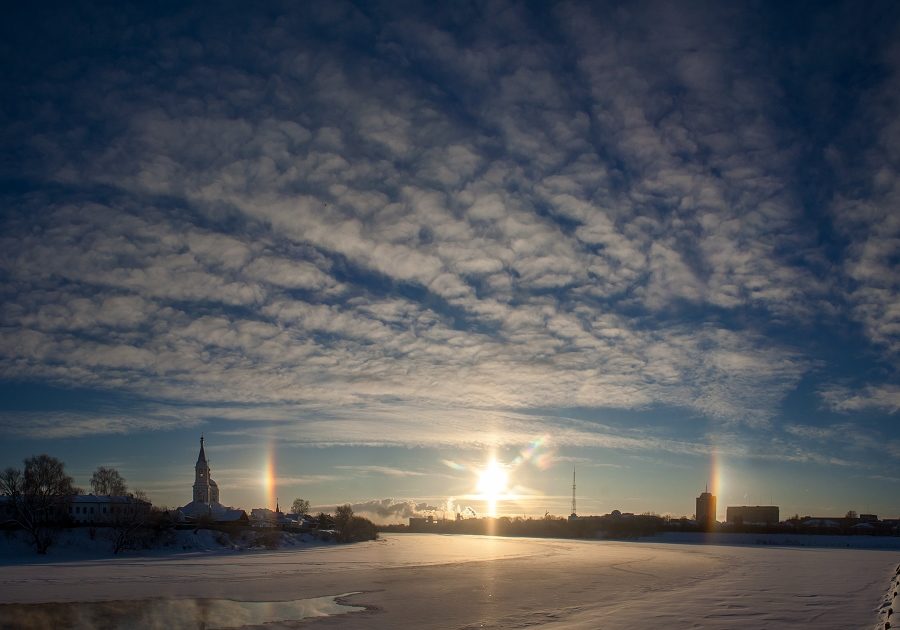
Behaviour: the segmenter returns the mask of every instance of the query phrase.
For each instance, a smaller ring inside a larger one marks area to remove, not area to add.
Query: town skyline
[[[454,463],[451,467],[472,477],[469,491],[432,497],[384,497],[379,499],[332,496],[330,501],[322,499],[321,491],[313,486],[315,481],[322,482],[323,476],[309,478],[313,484],[281,484],[272,460],[260,469],[259,487],[255,489],[238,485],[213,483],[219,493],[223,487],[226,493],[220,499],[217,493],[215,503],[248,511],[257,508],[275,509],[280,505],[283,512],[288,512],[294,499],[301,498],[311,501],[312,512],[333,510],[335,505],[350,504],[355,511],[384,524],[401,523],[412,516],[433,515],[451,518],[458,514],[464,517],[540,517],[546,514],[565,517],[572,500],[574,494],[579,506],[576,511],[580,516],[608,514],[616,510],[626,513],[654,514],[676,518],[683,517],[692,518],[695,514],[686,508],[684,497],[674,496],[670,504],[685,507],[682,511],[662,509],[633,497],[603,499],[590,494],[590,488],[564,495],[521,494],[521,486],[507,477],[529,457],[542,455],[533,445],[532,454],[526,457],[521,450],[510,466],[496,457],[480,467],[474,466],[466,470],[464,466],[445,460],[442,464]],[[804,510],[781,505],[770,493],[768,500],[748,494],[725,493],[721,498],[708,483],[699,493],[712,495],[715,508],[714,519],[724,523],[727,509],[744,505],[776,505],[785,519],[793,516],[824,516],[841,517],[847,512],[872,513],[870,503],[840,506],[835,500],[831,505],[809,506]],[[156,493],[160,487],[151,480],[132,481],[124,476],[129,492],[140,490],[155,506],[175,510],[187,505],[192,486],[187,485],[187,475],[182,486],[163,493]],[[88,474],[67,469],[67,473],[73,476],[75,486],[91,494],[89,483],[78,483],[83,478],[89,478],[98,467],[110,467],[121,473],[130,469],[126,462],[108,462],[95,465]],[[490,462],[496,463],[503,476],[495,498],[487,497],[482,486],[484,474],[490,472]],[[389,477],[400,472],[384,467],[358,467],[366,472],[376,472]],[[212,450],[200,435],[200,451]],[[207,478],[220,477],[219,473],[210,467]],[[573,477],[565,477],[574,484],[576,480],[574,473],[579,464],[572,464]],[[888,518],[896,518],[889,509],[878,514]],[[581,461],[582,470],[592,468],[588,462]],[[213,459],[205,454],[202,459],[205,465]],[[462,475],[455,478],[460,482],[467,477]],[[225,469],[226,479],[233,472]],[[198,500],[209,502],[209,495]],[[338,470],[346,470],[347,466],[338,466]],[[292,493],[291,488],[303,491]],[[196,480],[191,474],[191,485]]]
[[[439,508],[449,500],[474,509],[490,493],[502,514],[568,514],[571,467],[576,464],[584,509],[687,514],[707,482],[724,505],[775,502],[788,514],[861,512],[900,515],[900,257],[900,103],[900,8],[895,3],[839,4],[477,3],[439,7],[330,2],[211,11],[202,5],[15,7],[0,27],[0,143],[0,462],[5,468],[41,452],[60,458],[81,485],[96,465],[112,465],[159,504],[178,505],[201,432],[225,503],[251,506],[301,496],[320,506],[402,499]]]

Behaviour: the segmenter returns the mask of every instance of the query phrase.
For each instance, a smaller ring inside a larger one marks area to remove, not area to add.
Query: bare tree
[[[349,526],[354,514],[352,508],[349,504],[345,504],[336,508],[334,519],[335,528],[338,532],[339,538],[345,542],[349,539]]]
[[[100,466],[93,474],[90,483],[93,493],[98,495],[123,496],[127,495],[127,485],[125,480],[116,469]]]
[[[147,527],[150,515],[150,504],[145,495],[142,491],[137,491],[133,496],[117,496],[110,505],[111,515],[110,519],[112,548],[114,554],[133,547],[139,541],[141,534]],[[139,492],[143,496],[139,498],[135,495]]]
[[[300,498],[296,498],[293,503],[292,508],[294,514],[300,515],[304,515],[309,513],[310,507],[310,503],[308,500]]]
[[[334,519],[331,515],[321,512],[316,516],[317,525],[319,529],[329,529],[334,527]]]
[[[15,517],[18,517],[18,507],[22,499],[22,495],[24,491],[24,481],[22,471],[12,467],[7,467],[0,475],[0,493],[8,497]]]
[[[0,474],[0,490],[5,496],[16,497],[20,494],[23,488],[23,478],[21,470],[9,467]]]
[[[9,467],[0,476],[0,492],[10,497],[12,503],[17,524],[23,528],[31,538],[36,550],[40,554],[45,554],[53,540],[53,528],[60,521],[68,498],[77,492],[70,477],[65,472],[63,462],[45,454],[24,459],[24,471]]]
[[[334,525],[337,532],[337,537],[340,542],[354,542],[366,540],[375,540],[378,536],[375,525],[370,520],[354,515],[352,508],[349,504],[345,504],[336,508],[334,519]]]
[[[136,489],[129,495],[136,499],[150,503],[150,499],[148,495],[144,490],[140,489]]]

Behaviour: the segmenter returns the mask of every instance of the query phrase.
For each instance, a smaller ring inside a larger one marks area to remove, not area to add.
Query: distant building
[[[70,497],[67,512],[73,522],[79,524],[114,524],[118,522],[138,520],[150,513],[151,503],[131,496],[92,495],[77,495]]]
[[[716,524],[716,497],[707,491],[700,494],[696,499],[696,519],[698,526],[705,530],[710,530],[714,528]]]
[[[430,528],[433,528],[436,524],[434,517],[430,515],[423,517],[409,517],[409,529],[412,531],[425,531]]]
[[[779,506],[728,506],[726,513],[726,519],[729,524],[736,525],[767,525],[779,523]]]
[[[76,524],[87,524],[108,525],[128,521],[139,520],[150,513],[151,503],[130,495],[120,496],[92,495],[74,495],[60,498],[53,506],[54,513],[53,518],[63,522],[69,521]],[[19,523],[21,516],[17,511],[14,499],[8,496],[0,496],[0,526],[7,526]]]
[[[859,514],[859,521],[868,523],[875,522],[879,521],[877,514]]]
[[[817,517],[807,516],[802,518],[800,524],[806,528],[814,528],[818,530],[831,530],[835,532],[839,531],[843,522],[843,517]]]
[[[188,504],[180,508],[177,512],[178,520],[194,521],[205,518],[215,522],[248,522],[246,511],[225,506],[219,502],[219,487],[211,477],[211,470],[204,449],[204,437],[200,438],[200,450],[195,467],[195,481],[193,485],[193,500]]]
[[[267,508],[255,508],[251,510],[249,517],[251,525],[255,527],[266,527],[273,528],[279,526],[279,519],[280,513]]]

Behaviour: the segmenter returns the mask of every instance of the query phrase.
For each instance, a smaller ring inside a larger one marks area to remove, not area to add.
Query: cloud
[[[202,422],[198,419],[183,417],[171,410],[151,410],[134,413],[118,410],[107,412],[88,412],[4,411],[0,412],[0,432],[13,436],[37,439],[52,439],[104,435],[119,435],[137,432],[167,430],[197,426]]]
[[[340,470],[345,470],[359,473],[365,476],[371,474],[382,475],[390,477],[414,477],[427,475],[428,473],[423,472],[376,465],[338,465],[333,468]]]
[[[900,47],[895,43],[880,55],[889,72],[887,80],[868,89],[861,99],[861,117],[848,133],[858,132],[863,125],[871,130],[872,143],[861,151],[850,151],[846,141],[833,147],[829,154],[836,171],[849,185],[835,196],[830,208],[835,225],[847,241],[846,254],[842,262],[843,270],[848,280],[844,287],[846,298],[851,305],[853,315],[873,342],[883,347],[895,358],[900,350],[900,262],[896,254],[900,241],[900,219],[896,211],[900,198],[897,176],[900,172],[900,157],[896,150],[896,143],[900,137],[900,117],[897,113],[897,91],[900,87]]]
[[[823,426],[816,426],[792,424],[785,427],[787,433],[800,438],[821,443],[829,443],[842,453],[849,453],[858,456],[864,453],[883,461],[885,453],[889,458],[900,459],[900,441],[892,439],[881,431],[850,422],[844,422]],[[847,460],[839,460],[848,464]]]
[[[895,75],[861,99],[882,133],[865,152],[863,181],[829,200],[829,219],[846,248],[830,242],[796,178],[800,141],[785,118],[792,105],[767,42],[749,38],[740,6],[678,12],[654,3],[602,14],[580,4],[554,5],[539,22],[523,5],[456,9],[472,19],[384,7],[370,15],[339,3],[295,8],[276,19],[219,13],[190,35],[173,26],[200,16],[196,7],[161,16],[124,15],[147,26],[135,33],[95,16],[97,36],[145,51],[125,65],[100,57],[73,75],[67,55],[49,50],[39,73],[11,79],[23,101],[47,104],[22,109],[2,137],[21,159],[12,179],[25,181],[26,193],[4,192],[0,249],[0,378],[101,389],[165,401],[182,415],[61,415],[34,424],[20,414],[0,419],[7,434],[53,436],[116,433],[210,422],[239,434],[263,423],[294,444],[520,444],[551,431],[560,445],[697,454],[709,448],[697,426],[736,434],[735,456],[761,453],[766,432],[778,430],[783,400],[822,360],[806,339],[821,327],[845,327],[846,308],[893,370],[897,331],[895,107]],[[634,427],[579,423],[557,409],[625,409],[651,416],[673,410],[690,415],[692,428],[677,438],[636,422]],[[828,405],[841,411],[897,410],[892,386],[876,382],[858,391],[823,390]],[[771,457],[826,461],[828,455],[787,443],[774,446]],[[853,149],[836,141],[831,149],[842,183],[861,177],[847,165]],[[814,431],[793,427],[790,440],[816,440]],[[216,51],[226,32],[232,45],[227,59]],[[884,64],[898,66],[893,48]]]
[[[623,468],[623,465],[609,462],[599,462],[594,459],[586,457],[580,457],[555,455],[551,457],[552,464],[567,464],[571,463],[580,466],[610,468]]]
[[[446,509],[447,505],[439,506],[431,505],[427,502],[417,501],[406,499],[395,499],[387,498],[370,500],[363,502],[351,503],[350,505],[356,515],[366,517],[378,524],[389,524],[403,522],[412,517],[431,515]],[[330,512],[334,511],[334,506],[316,506],[313,510],[314,512],[321,511]]]
[[[824,401],[830,408],[840,412],[848,413],[869,410],[875,410],[893,414],[900,410],[900,387],[893,385],[866,386],[861,388],[851,388],[844,386],[831,385],[824,388],[819,392]]]

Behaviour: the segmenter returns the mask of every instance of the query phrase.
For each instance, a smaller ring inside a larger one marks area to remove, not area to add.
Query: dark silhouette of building
[[[421,517],[409,517],[409,530],[418,532],[425,531],[433,531],[437,523],[432,515]]]
[[[707,488],[696,500],[696,522],[701,529],[708,531],[714,529],[716,522],[716,498],[713,494],[709,493]]]
[[[779,506],[728,506],[726,513],[726,519],[729,524],[736,525],[769,525],[779,523]]]
[[[879,521],[877,514],[868,514],[862,513],[864,514],[859,514],[858,518],[860,522],[868,523],[875,522]]]

